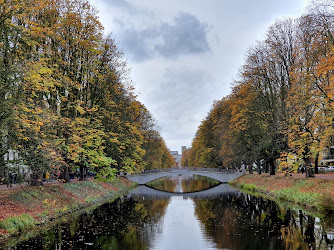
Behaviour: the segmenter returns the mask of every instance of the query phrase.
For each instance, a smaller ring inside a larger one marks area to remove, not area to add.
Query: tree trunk
[[[80,166],[80,176],[79,180],[81,181],[85,181],[86,179],[87,168],[84,166]]]
[[[38,174],[34,172],[31,174],[31,181],[30,185],[33,186],[41,186],[43,185],[43,181],[40,179]]]
[[[309,148],[307,145],[305,148],[304,159],[303,159],[305,163],[306,167],[305,168],[305,177],[314,177],[313,171],[311,165],[311,160],[309,154],[310,150],[309,152]]]
[[[311,166],[307,166],[305,170],[305,177],[315,177]]]
[[[314,175],[311,165],[309,157],[308,156],[305,160],[306,167],[305,170],[305,177],[314,177]]]
[[[269,173],[269,162],[267,159],[265,162],[265,173]]]
[[[319,152],[317,152],[315,160],[315,174],[316,174],[320,173],[318,172],[319,158]]]
[[[275,169],[274,160],[275,159],[271,158],[270,157],[269,162],[270,175],[275,175]]]
[[[252,165],[250,163],[248,166],[249,174],[253,174]]]
[[[69,169],[68,167],[63,167],[62,172],[62,179],[66,182],[70,182]]]
[[[257,171],[259,175],[260,173],[260,176],[262,172],[261,165],[261,161],[257,161]]]

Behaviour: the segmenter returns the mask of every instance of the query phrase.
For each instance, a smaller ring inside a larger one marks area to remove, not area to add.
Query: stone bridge
[[[124,176],[128,179],[139,184],[140,185],[144,185],[149,182],[159,178],[166,177],[189,176],[196,175],[205,176],[219,181],[222,183],[226,183],[231,180],[233,180],[246,173],[244,171],[238,172],[240,171],[232,171],[224,169],[204,168],[173,168],[169,169],[155,170],[145,171],[144,173],[132,175],[128,175]]]

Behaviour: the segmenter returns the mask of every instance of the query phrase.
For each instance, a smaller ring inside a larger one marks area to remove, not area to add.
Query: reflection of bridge
[[[227,183],[228,181],[233,180],[244,174],[244,172],[237,172],[223,169],[203,168],[176,168],[172,169],[168,169],[156,170],[147,171],[141,174],[131,175],[124,176],[128,179],[141,185],[143,185],[149,182],[159,178],[166,177],[189,176],[196,175],[205,176],[219,181],[223,183]]]
[[[135,196],[140,196],[149,198],[151,197],[160,198],[164,198],[173,196],[192,197],[202,197],[200,198],[213,197],[220,196],[220,195],[232,193],[237,191],[229,186],[228,184],[221,184],[217,186],[215,186],[215,187],[203,190],[189,193],[178,193],[166,192],[158,190],[142,185],[139,186],[135,189],[130,191],[128,195]]]

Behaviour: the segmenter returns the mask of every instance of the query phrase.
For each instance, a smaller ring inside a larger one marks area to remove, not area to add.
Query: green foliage
[[[48,0],[9,0],[1,4],[0,65],[0,139],[7,142],[0,147],[0,167],[4,167],[6,163],[3,156],[12,149],[19,153],[18,159],[30,167],[33,172],[40,173],[52,170],[64,170],[71,167],[106,172],[105,167],[121,169],[131,172],[141,172],[146,165],[150,168],[159,168],[169,166],[171,157],[164,146],[157,150],[148,149],[151,142],[146,136],[147,132],[156,133],[153,119],[145,107],[135,98],[129,77],[126,63],[111,37],[102,37],[103,28],[90,4],[83,0],[62,0],[58,1]],[[156,164],[153,158],[157,156],[164,163]],[[162,138],[160,145],[164,145]]]
[[[104,177],[108,179],[111,178],[116,177],[117,171],[117,169],[109,167],[105,167],[101,169],[97,175],[97,177]]]
[[[143,148],[144,148],[146,152],[144,156],[143,155],[143,160],[145,165],[145,169],[153,169],[170,168],[175,165],[175,162],[163,140],[159,133],[151,128],[150,129],[150,130],[145,131],[144,134],[144,141]]]

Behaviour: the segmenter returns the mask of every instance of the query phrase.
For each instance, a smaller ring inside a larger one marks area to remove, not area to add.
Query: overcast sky
[[[131,77],[140,100],[149,110],[158,121],[161,133],[169,149],[181,151],[182,144],[189,147],[200,123],[207,115],[212,105],[214,100],[219,100],[230,93],[232,81],[237,78],[238,68],[243,64],[246,50],[257,41],[263,38],[268,28],[278,18],[302,16],[308,0],[155,0],[91,0],[92,5],[99,11],[98,15],[105,29],[105,33],[111,33],[128,62],[131,69]]]

